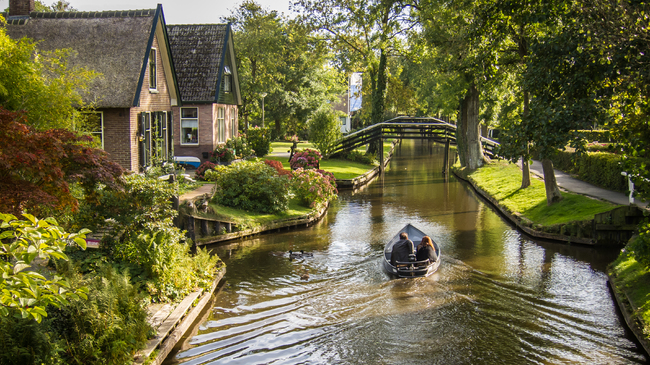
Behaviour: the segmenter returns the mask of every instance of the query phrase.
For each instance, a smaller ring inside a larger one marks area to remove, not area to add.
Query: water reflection
[[[254,239],[214,248],[228,263],[227,283],[216,298],[213,308],[178,351],[167,359],[166,364],[402,364],[585,363],[614,364],[645,363],[645,358],[624,330],[606,286],[605,265],[616,256],[616,251],[532,241],[523,237],[475,195],[468,186],[442,174],[442,147],[410,141],[401,145],[385,177],[355,194],[343,194],[322,222],[307,229],[260,236]],[[381,270],[383,245],[407,222],[426,232],[439,243],[445,256],[440,271],[426,279],[392,279]],[[289,260],[288,250],[314,252],[314,257]]]

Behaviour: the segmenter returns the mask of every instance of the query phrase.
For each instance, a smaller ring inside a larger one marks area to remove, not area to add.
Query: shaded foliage
[[[122,173],[122,168],[117,164],[109,160],[107,155],[104,151],[91,147],[92,139],[63,129],[39,131],[27,125],[25,119],[20,114],[8,111],[0,107],[0,149],[0,211],[17,215],[26,210],[36,214],[40,213],[43,205],[58,208],[68,207],[77,208],[78,202],[70,191],[70,184],[74,182],[79,183],[88,198],[92,198],[99,183],[115,186],[117,179]]]

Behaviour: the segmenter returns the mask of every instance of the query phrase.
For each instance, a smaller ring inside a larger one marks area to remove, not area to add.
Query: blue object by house
[[[184,165],[193,166],[194,168],[198,168],[200,166],[201,162],[199,158],[191,156],[174,156],[174,162],[180,164]]]

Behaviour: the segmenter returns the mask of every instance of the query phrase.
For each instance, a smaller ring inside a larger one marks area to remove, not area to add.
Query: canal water
[[[396,153],[383,180],[376,180],[359,192],[342,194],[322,221],[310,228],[263,235],[252,239],[212,248],[227,264],[226,283],[205,315],[191,333],[166,360],[165,364],[559,364],[626,364],[645,363],[647,359],[625,328],[606,283],[606,265],[616,258],[618,249],[604,249],[537,241],[523,235],[501,217],[465,183],[442,174],[443,146],[417,141],[404,141]],[[412,279],[393,279],[383,271],[381,263],[384,244],[408,222],[426,232],[441,246],[443,261],[438,272],[428,278]],[[290,260],[288,250],[311,252],[314,256]]]

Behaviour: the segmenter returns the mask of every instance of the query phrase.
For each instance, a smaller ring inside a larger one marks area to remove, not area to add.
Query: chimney
[[[34,0],[10,0],[9,7],[9,16],[28,16],[35,8]]]

